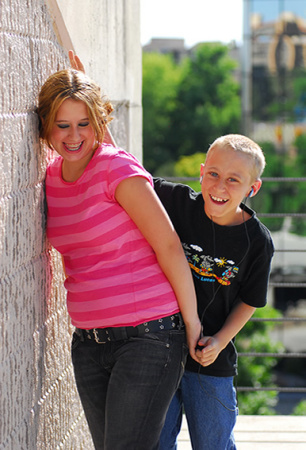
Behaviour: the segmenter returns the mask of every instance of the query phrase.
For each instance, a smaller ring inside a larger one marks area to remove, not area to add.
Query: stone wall
[[[58,254],[51,249],[45,237],[45,216],[44,177],[48,150],[41,148],[38,138],[35,108],[37,94],[41,85],[51,73],[68,65],[67,52],[61,39],[63,24],[58,28],[56,16],[51,16],[56,0],[0,0],[0,78],[1,82],[0,111],[0,377],[0,449],[19,450],[91,449],[92,445],[75,388],[70,356],[70,341],[72,330],[66,310],[61,261]],[[126,0],[72,1],[60,1],[62,16],[75,49],[83,59],[90,75],[102,85],[101,80],[94,77],[95,54],[89,54],[98,48],[104,49],[103,65],[110,67],[102,73],[109,96],[117,105],[119,119],[113,127],[115,138],[121,145],[141,156],[141,61],[139,28],[129,21],[133,10],[139,12],[139,0],[132,0],[127,11]],[[82,15],[97,17],[97,9],[100,15],[96,25],[102,29],[112,23],[106,34],[89,32],[89,28],[80,26]],[[75,37],[74,25],[79,21],[79,41]],[[135,50],[128,43],[132,40],[136,45]],[[137,123],[131,128],[132,119]],[[127,54],[132,50],[133,56]]]

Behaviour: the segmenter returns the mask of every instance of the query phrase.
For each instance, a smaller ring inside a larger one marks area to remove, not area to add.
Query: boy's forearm
[[[219,341],[223,349],[227,346],[229,342],[233,339],[253,315],[256,309],[255,307],[252,307],[240,301],[239,303],[233,310],[228,317],[226,321],[221,329],[215,336]]]

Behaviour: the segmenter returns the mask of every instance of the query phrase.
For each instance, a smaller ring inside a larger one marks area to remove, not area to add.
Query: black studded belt
[[[135,337],[149,333],[154,333],[166,330],[179,330],[184,328],[183,320],[180,313],[175,313],[177,314],[146,322],[136,326],[99,328],[85,329],[76,328],[75,333],[87,341],[95,342],[99,344],[104,344],[108,342],[123,340],[127,339],[131,337]]]

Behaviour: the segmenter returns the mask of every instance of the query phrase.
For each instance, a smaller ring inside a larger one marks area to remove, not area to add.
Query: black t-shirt
[[[203,195],[194,191],[186,185],[171,183],[159,178],[154,178],[155,189],[167,212],[179,236],[192,272],[197,296],[199,316],[203,325],[204,335],[213,335],[221,329],[228,315],[239,300],[253,307],[263,307],[266,303],[266,297],[271,260],[274,252],[274,248],[269,231],[257,218],[255,212],[242,203],[241,207],[252,217],[241,224],[233,226],[221,226],[211,221],[205,213]],[[237,372],[237,353],[233,342],[230,342],[226,348],[221,352],[215,362],[207,367],[202,367],[189,356],[187,362],[186,369],[197,373],[200,367],[203,374],[215,376],[234,376]]]

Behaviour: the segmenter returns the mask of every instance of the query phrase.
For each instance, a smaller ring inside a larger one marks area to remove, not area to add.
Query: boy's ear
[[[200,176],[203,176],[204,172],[205,164],[203,163],[201,163],[200,174]]]
[[[262,180],[258,179],[252,184],[251,188],[247,194],[246,197],[253,197],[257,194],[260,189],[262,184]]]

